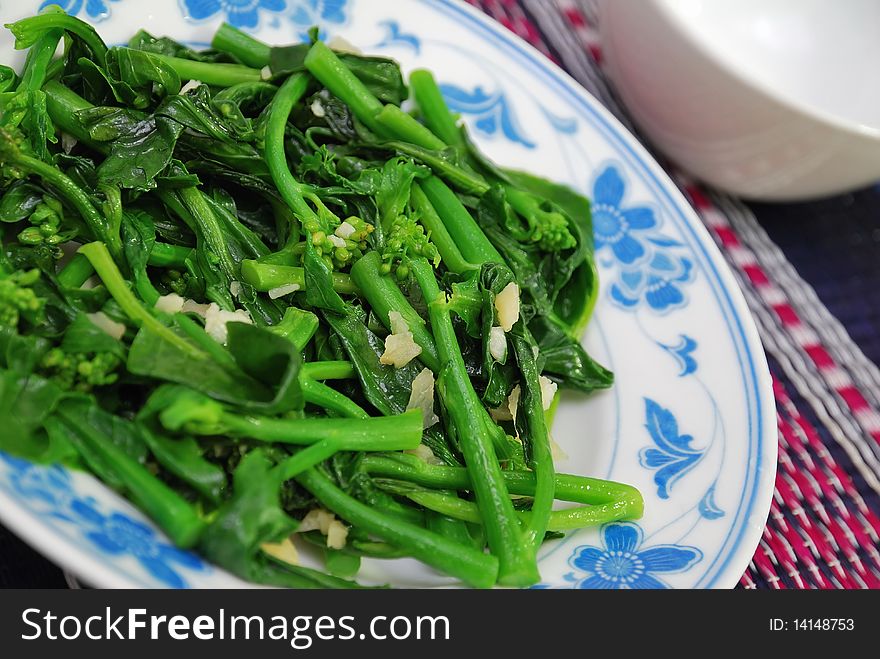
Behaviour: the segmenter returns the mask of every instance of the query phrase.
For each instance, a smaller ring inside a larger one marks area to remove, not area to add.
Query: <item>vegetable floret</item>
[[[367,249],[367,238],[375,230],[372,225],[357,217],[350,217],[340,223],[337,217],[324,207],[319,207],[319,218],[323,219],[323,227],[311,224],[305,225],[305,229],[310,233],[313,245],[318,249],[320,254],[328,256],[335,268],[342,268],[359,259]]]
[[[25,313],[35,317],[43,308],[45,301],[37,295],[31,287],[38,281],[40,274],[37,269],[26,271],[17,271],[8,275],[0,275],[0,324],[6,327],[17,328],[21,315]]]
[[[532,216],[528,218],[534,230],[532,240],[537,241],[542,249],[546,251],[558,251],[572,248],[577,244],[569,229],[567,218],[561,213],[554,211],[548,211],[537,208]]]
[[[418,223],[413,215],[400,215],[393,220],[389,229],[385,248],[382,252],[383,263],[381,269],[383,274],[394,273],[398,279],[403,280],[409,276],[409,269],[405,262],[411,258],[423,257],[429,261],[436,267],[440,262],[439,253],[435,245],[431,242],[422,225]]]
[[[0,184],[5,185],[11,182],[26,177],[26,172],[20,165],[19,160],[24,152],[28,150],[28,142],[22,131],[16,127],[7,125],[8,126],[0,126],[0,164]]]
[[[53,348],[44,355],[40,363],[40,367],[44,375],[64,390],[89,393],[96,387],[106,386],[117,382],[119,376],[117,371],[122,362],[119,357],[108,352],[90,353],[69,353],[60,348]]]
[[[21,231],[18,235],[18,239],[21,243],[34,246],[43,245],[51,248],[69,240],[76,234],[72,231],[60,231],[64,217],[62,204],[57,200],[45,194],[42,199],[35,207],[28,220],[31,225]],[[55,255],[60,258],[60,252]]]
[[[564,214],[552,208],[548,208],[546,203],[525,191],[507,188],[507,197],[509,202],[526,224],[522,231],[513,231],[515,237],[519,240],[537,243],[542,250],[552,252],[573,248],[577,245],[577,241],[570,231],[569,221]]]

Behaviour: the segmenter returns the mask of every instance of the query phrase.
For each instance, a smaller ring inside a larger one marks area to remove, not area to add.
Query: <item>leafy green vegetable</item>
[[[243,578],[260,583],[298,588],[340,587],[345,588],[357,587],[353,583],[308,569],[275,560],[262,550],[264,544],[282,540],[296,529],[297,523],[280,508],[279,494],[281,483],[277,469],[262,451],[254,450],[245,457],[234,473],[234,494],[218,511],[216,517],[202,535],[200,549],[209,558]]]
[[[69,455],[70,451],[65,442],[55,442],[43,432],[42,425],[62,399],[63,391],[50,381],[31,375],[18,373],[5,369],[0,371],[0,417],[4,424],[4,431],[0,440],[0,450],[38,462],[64,461]]]
[[[34,461],[85,469],[133,501],[181,547],[195,548],[220,566],[255,583],[301,588],[355,588],[362,557],[415,558],[474,587],[529,586],[538,580],[537,554],[542,542],[570,529],[641,516],[642,498],[628,486],[554,471],[544,393],[548,377],[562,389],[588,392],[610,386],[614,376],[588,356],[579,341],[598,294],[588,200],[569,189],[528,173],[500,169],[482,154],[450,111],[431,73],[417,70],[410,78],[414,107],[402,109],[411,92],[394,60],[333,51],[312,29],[309,42],[271,47],[224,23],[206,51],[139,31],[123,46],[107,47],[93,27],[51,6],[41,14],[9,25],[19,49],[29,49],[20,72],[0,65],[0,424],[0,450]],[[297,566],[288,543],[319,545],[325,571]],[[553,511],[556,499],[575,501],[577,508]]]

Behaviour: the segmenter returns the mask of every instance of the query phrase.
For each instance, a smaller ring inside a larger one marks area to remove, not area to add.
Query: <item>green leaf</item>
[[[147,271],[148,262],[155,243],[156,231],[152,218],[148,213],[136,210],[129,211],[125,209],[122,216],[122,227],[123,251],[134,279],[135,287],[140,296],[149,306],[153,306],[159,298],[159,294],[153,286]]]
[[[137,462],[143,464],[146,460],[148,453],[141,430],[138,424],[107,412],[97,405],[93,399],[83,396],[67,397],[63,404],[63,408],[66,415],[71,418],[76,418],[79,425],[88,427],[105,438],[128,457]]]
[[[266,329],[242,323],[228,323],[228,349],[243,372],[262,384],[275,393],[274,399],[266,403],[253,403],[247,408],[253,411],[261,410],[265,414],[276,414],[296,409],[302,409],[305,403],[299,380],[301,361],[298,350],[292,342]]]
[[[557,382],[562,387],[589,393],[595,390],[608,388],[613,384],[614,378],[613,374],[590,357],[583,348],[578,340],[572,337],[565,328],[547,318],[537,317],[528,325],[539,347],[541,358],[544,359],[543,373]]]
[[[599,292],[598,272],[594,256],[593,232],[590,203],[588,199],[567,187],[527,173],[510,170],[504,172],[516,186],[556,204],[571,220],[570,226],[578,242],[578,251],[571,257],[575,260],[574,268],[569,279],[559,288],[554,305],[554,313],[570,327],[572,336],[579,336],[586,325],[594,307]]]
[[[101,183],[128,189],[142,190],[146,191],[156,187],[155,178],[168,166],[172,159],[176,142],[183,129],[182,125],[172,120],[159,116],[154,118],[150,118],[136,124],[131,132],[115,140],[111,146],[111,152],[98,168],[97,173]]]
[[[147,52],[124,48],[112,48],[108,54],[108,67],[112,69],[115,65],[118,71],[119,78],[134,87],[148,87],[157,99],[177,94],[181,87],[181,81],[175,70],[168,64]]]
[[[48,144],[57,142],[54,125],[47,111],[45,92],[38,90],[25,90],[13,93],[9,92],[0,97],[0,118],[0,125],[10,128],[16,127],[20,129],[23,140],[31,153],[38,159],[48,163],[52,163],[52,155],[49,150]]]
[[[506,205],[502,188],[494,187],[483,196],[478,206],[476,216],[481,228],[512,270],[521,289],[527,292],[539,313],[549,313],[552,309],[552,285],[543,275],[541,266],[542,254],[535,244],[524,244],[515,239],[507,229],[507,220],[510,209]],[[565,274],[559,273],[560,279]]]
[[[141,28],[131,38],[128,43],[129,48],[141,51],[197,61],[209,62],[223,60],[223,55],[214,51],[196,51],[168,37],[154,37]]]
[[[16,86],[17,78],[15,71],[11,68],[4,65],[0,65],[0,93],[4,93],[12,90]]]
[[[299,523],[283,511],[280,503],[281,483],[273,464],[263,449],[254,449],[245,456],[235,471],[233,479],[233,496],[218,512],[202,537],[200,549],[208,559],[242,578],[259,583],[298,588],[338,587],[343,588],[355,588],[357,584],[301,567],[286,564],[271,558],[261,550],[262,544],[278,542],[288,537]]]
[[[66,330],[60,347],[67,353],[110,353],[125,360],[125,345],[120,341],[110,336],[102,329],[97,326],[84,314],[79,314]]]
[[[303,401],[298,379],[300,359],[292,343],[264,329],[240,323],[228,323],[229,351],[235,360],[235,365],[214,359],[206,353],[200,358],[161,337],[145,326],[138,332],[129,350],[127,365],[129,371],[135,374],[185,385],[213,398],[230,404],[242,410],[270,414],[277,414],[303,407]],[[170,328],[179,336],[188,337],[173,320]]]
[[[227,479],[225,471],[218,465],[205,459],[206,450],[193,437],[187,436],[169,437],[162,432],[158,423],[154,422],[154,415],[171,402],[162,398],[175,397],[180,388],[170,385],[164,385],[153,393],[147,403],[138,414],[138,419],[142,424],[142,436],[152,454],[162,466],[211,502],[216,504],[220,503],[227,487]]]
[[[409,94],[398,63],[391,59],[379,57],[367,57],[349,53],[338,53],[339,57],[361,82],[382,102],[399,105],[408,98]],[[270,50],[269,66],[274,76],[279,77],[305,71],[304,61],[311,44],[304,43],[290,46],[274,47]]]
[[[51,343],[46,339],[33,335],[19,335],[14,328],[6,326],[0,326],[0,366],[25,376],[33,372],[43,356],[51,347]]]
[[[49,463],[68,460],[76,454],[71,446],[60,437],[52,437],[43,430],[43,423],[51,415],[63,396],[63,392],[51,382],[35,375],[27,375],[4,369],[0,371],[0,422],[4,428],[0,436],[0,449],[15,456],[42,463]]]
[[[392,158],[386,162],[381,171],[380,181],[374,192],[377,206],[383,227],[387,230],[390,223],[405,212],[410,196],[412,185],[416,178],[424,178],[430,175],[430,170],[415,164],[411,161],[400,158]]]
[[[204,353],[197,357],[144,326],[140,329],[130,347],[127,363],[128,370],[134,374],[187,385],[213,398],[233,403],[271,399],[271,393],[262,385],[227,363],[220,363]],[[173,319],[169,326],[176,335],[188,340],[188,336]]]
[[[384,342],[366,326],[366,314],[362,309],[348,305],[343,314],[325,313],[324,317],[341,341],[350,360],[354,366],[367,400],[384,415],[400,414],[406,410],[414,378],[421,370],[421,366],[414,361],[399,369],[392,366],[381,364],[379,359],[384,350]]]
[[[14,223],[28,218],[42,200],[44,192],[39,187],[27,182],[19,181],[8,188],[0,199],[0,222],[9,223]]]
[[[102,105],[111,98],[117,102],[141,110],[148,108],[168,96],[177,94],[181,87],[181,81],[175,70],[167,63],[147,52],[120,47],[110,49],[107,54],[106,64],[102,66],[87,58],[80,58],[78,63],[82,71],[88,99]]]
[[[105,68],[88,58],[83,57],[78,60],[78,64],[83,82],[83,96],[90,102],[100,106],[106,105],[116,102],[140,110],[146,109],[150,103],[149,91],[144,89],[135,89]]]
[[[336,313],[345,313],[346,305],[334,288],[330,269],[323,259],[317,255],[314,245],[310,240],[307,244],[303,262],[305,278],[305,285],[306,299],[310,305]]]
[[[213,523],[209,525],[202,539],[201,548],[207,557],[235,573],[246,578],[253,578],[259,565],[260,545],[267,542],[278,542],[292,533],[298,525],[296,521],[281,510],[279,497],[281,484],[272,473],[273,464],[262,450],[257,449],[248,453],[235,471],[233,479],[233,496],[219,511]]]
[[[210,101],[207,88],[203,86],[186,95],[176,95],[168,98],[156,109],[155,115],[173,119],[190,130],[218,140],[232,144],[244,141],[253,141],[254,135],[251,121],[239,115],[225,116],[220,115]]]
[[[177,140],[184,128],[180,123],[164,117],[152,117],[135,110],[111,107],[96,107],[78,111],[75,115],[91,138],[97,142],[110,142],[110,153],[97,169],[98,183],[132,189],[147,190],[156,187],[155,179],[171,162]]]

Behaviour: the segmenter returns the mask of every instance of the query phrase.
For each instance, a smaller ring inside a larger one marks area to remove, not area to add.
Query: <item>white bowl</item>
[[[824,196],[855,189],[880,179],[880,4],[877,0],[846,0],[834,3],[823,0],[605,0],[600,3],[600,26],[603,49],[611,78],[637,124],[663,152],[694,175],[719,188],[751,199],[782,201]]]

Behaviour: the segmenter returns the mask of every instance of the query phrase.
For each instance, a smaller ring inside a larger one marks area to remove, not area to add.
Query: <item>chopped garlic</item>
[[[420,444],[417,448],[410,450],[405,450],[404,453],[413,455],[422,461],[430,465],[440,465],[444,464],[443,461],[436,457],[430,447],[424,444]]]
[[[341,248],[345,248],[345,241],[341,238],[334,234],[332,234],[327,237],[334,247]]]
[[[352,225],[346,221],[343,221],[335,231],[335,235],[343,239],[348,239],[352,237],[356,232],[356,228]]]
[[[273,75],[270,67],[271,66],[267,65],[262,68],[260,72],[262,80],[267,80],[271,79],[272,75]]]
[[[82,284],[81,289],[84,290],[91,290],[103,284],[101,280],[97,275],[92,275]]]
[[[552,405],[557,389],[557,384],[545,376],[541,376],[539,380],[542,394],[542,402],[544,411],[549,410]]]
[[[182,86],[179,92],[179,95],[183,95],[190,91],[191,91],[201,86],[202,82],[198,80],[190,80]]]
[[[184,298],[175,293],[170,293],[170,294],[162,296],[155,303],[154,307],[157,311],[170,314],[181,312],[185,302]]]
[[[338,35],[333,35],[326,43],[327,46],[333,50],[339,53],[363,54],[363,51],[344,38]]]
[[[206,317],[210,305],[198,303],[191,299],[185,300],[181,309],[181,313],[194,313],[204,318]]]
[[[387,336],[385,342],[385,350],[380,357],[380,363],[387,365],[392,365],[396,368],[401,368],[405,366],[420,354],[423,349],[414,342],[412,333],[408,332],[405,334],[392,334]]]
[[[489,351],[491,355],[496,361],[501,362],[506,359],[508,347],[504,329],[498,326],[495,326],[490,329],[488,345]]]
[[[496,409],[490,410],[490,416],[496,421],[509,421],[516,418],[519,402],[521,395],[521,389],[520,385],[516,385],[511,392],[508,398],[506,409],[504,405]],[[545,376],[541,376],[539,381],[541,386],[542,406],[545,411],[551,407],[557,388],[557,384]]]
[[[500,325],[505,332],[509,332],[518,320],[520,312],[520,289],[516,283],[511,282],[495,297],[495,307]]]
[[[403,334],[409,332],[409,327],[402,315],[396,311],[389,311],[389,323],[391,327],[392,334]]]
[[[67,133],[62,131],[61,134],[61,142],[62,148],[65,154],[69,154],[78,141],[75,137]]]
[[[309,511],[297,527],[296,532],[305,532],[315,530],[320,530],[322,534],[326,534],[330,523],[335,517],[332,513],[323,509],[317,508]]]
[[[549,437],[550,443],[551,455],[554,463],[558,463],[569,459],[569,457],[563,450],[555,441],[551,434]]]
[[[385,350],[380,357],[380,363],[387,365],[392,365],[396,368],[402,368],[422,352],[422,348],[414,342],[414,338],[401,314],[395,311],[390,311],[389,316],[392,333],[385,338]]]
[[[123,324],[113,320],[103,312],[99,312],[86,314],[87,318],[100,329],[110,336],[117,340],[121,340],[127,327]]]
[[[326,543],[328,548],[340,550],[344,548],[346,543],[348,532],[348,528],[339,521],[334,519],[330,524],[326,537]]]
[[[207,310],[205,318],[205,331],[215,340],[219,343],[225,345],[228,339],[228,334],[227,323],[232,322],[240,322],[249,324],[253,324],[252,319],[246,311],[240,309],[233,312],[221,310],[216,303],[211,303]]]
[[[414,379],[411,386],[411,394],[406,409],[417,409],[421,410],[423,418],[423,428],[429,428],[435,424],[440,420],[433,410],[434,400],[434,387],[435,381],[432,373],[429,368],[424,368]]]
[[[336,549],[340,549],[345,546],[348,530],[346,526],[336,519],[334,514],[328,511],[321,509],[311,509],[301,521],[296,530],[297,533],[301,533],[314,530],[319,530],[321,534],[326,536],[327,540],[327,546]]]
[[[293,543],[290,538],[286,538],[278,543],[263,543],[260,547],[262,551],[276,559],[291,565],[299,565],[299,556],[296,547]]]
[[[509,396],[508,401],[508,408],[511,418],[511,419],[515,419],[517,414],[518,406],[521,394],[521,390],[520,385],[516,385]]]
[[[239,281],[234,280],[230,282],[229,288],[230,294],[234,297],[238,298],[242,291],[242,287]]]
[[[268,293],[269,297],[273,300],[284,296],[297,291],[301,289],[299,285],[299,284],[293,283],[274,288],[269,290]]]
[[[310,108],[312,113],[315,117],[322,118],[326,116],[326,111],[320,99],[316,99],[311,103]]]

